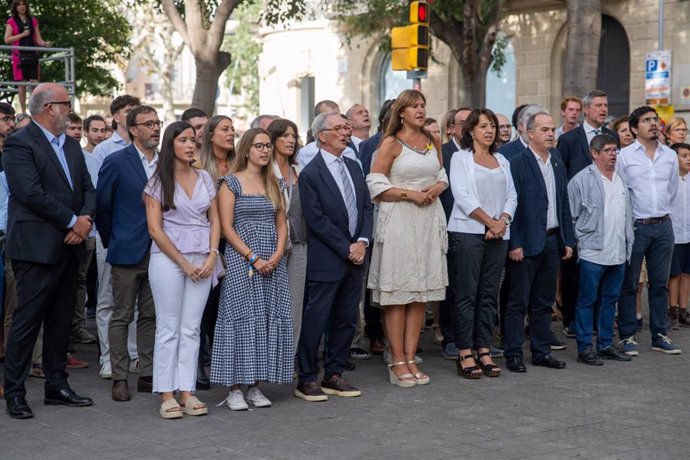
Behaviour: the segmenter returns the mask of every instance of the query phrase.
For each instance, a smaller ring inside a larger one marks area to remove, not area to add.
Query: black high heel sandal
[[[490,352],[484,352],[478,354],[477,359],[478,364],[482,371],[485,376],[490,377],[498,377],[501,373],[501,368],[494,364],[493,363],[485,364],[481,361],[481,358],[487,356],[491,357]]]
[[[467,355],[461,356],[456,362],[457,368],[457,372],[458,376],[468,379],[477,379],[481,378],[482,374],[480,367],[475,364],[474,366],[462,367],[462,361],[470,358],[474,359],[474,357],[471,353]]]

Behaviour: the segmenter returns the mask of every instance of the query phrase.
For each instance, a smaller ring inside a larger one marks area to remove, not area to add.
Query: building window
[[[305,132],[310,128],[314,118],[313,109],[315,105],[315,78],[312,76],[308,76],[300,78],[300,126]]]
[[[412,80],[407,79],[407,71],[393,71],[391,65],[391,55],[389,51],[382,60],[379,75],[379,106],[381,106],[385,100],[397,98],[398,95],[404,90],[413,88]]]
[[[618,117],[629,113],[630,87],[630,48],[626,32],[621,23],[609,15],[602,15],[602,28],[600,42],[597,79],[597,88],[607,93],[610,115]]]
[[[491,68],[487,71],[486,84],[486,107],[497,113],[502,113],[510,118],[515,108],[516,94],[516,69],[514,51],[510,40],[504,36],[499,36],[499,41],[504,39],[506,44],[503,50],[505,58],[505,62],[499,73]]]

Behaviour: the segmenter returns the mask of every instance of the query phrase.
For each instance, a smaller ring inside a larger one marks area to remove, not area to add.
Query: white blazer
[[[449,179],[451,189],[454,199],[454,203],[448,225],[448,231],[477,234],[485,234],[485,228],[483,224],[469,216],[472,212],[481,207],[481,201],[476,186],[473,153],[466,150],[460,150],[451,157],[450,175]],[[513,219],[517,204],[517,195],[515,190],[509,162],[504,156],[495,152],[494,156],[503,172],[506,180],[506,198],[503,211]],[[510,227],[508,227],[504,236],[504,240],[510,240]]]

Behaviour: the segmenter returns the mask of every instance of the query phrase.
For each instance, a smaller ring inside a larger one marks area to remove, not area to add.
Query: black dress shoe
[[[205,366],[199,365],[197,370],[196,389],[199,390],[210,390],[210,381],[208,376],[206,372]]]
[[[57,391],[46,392],[44,402],[45,405],[62,405],[70,407],[84,407],[93,405],[93,399],[86,397],[78,396],[74,391],[68,388]]]
[[[579,353],[578,352],[577,361],[584,364],[595,366],[602,366],[604,363],[590,347],[583,352]]]
[[[26,419],[33,418],[33,414],[24,397],[22,396],[15,396],[8,399],[6,404],[6,408],[8,413],[12,418],[19,419]]]
[[[152,378],[153,377],[144,378],[146,377],[139,377],[137,383],[137,391],[141,393],[150,393],[153,391]]]
[[[521,373],[525,373],[527,370],[522,357],[509,357],[506,362],[506,366],[509,371],[514,372]]]
[[[535,360],[534,358],[531,363],[535,366],[541,366],[553,369],[562,369],[566,367],[566,363],[553,358],[550,354]]]
[[[597,355],[601,358],[610,360],[621,361],[631,361],[632,357],[618,350],[611,345],[603,349],[597,351]]]

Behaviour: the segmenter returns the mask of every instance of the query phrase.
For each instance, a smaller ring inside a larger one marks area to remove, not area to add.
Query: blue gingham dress
[[[218,316],[215,331],[211,370],[211,382],[228,386],[235,384],[254,384],[257,380],[280,384],[292,382],[294,367],[291,306],[285,257],[267,278],[256,272],[249,277],[250,264],[228,244],[225,252],[226,274],[222,281]],[[246,245],[265,261],[274,253],[277,245],[276,213],[270,200],[262,195],[243,195],[239,180],[234,176],[227,176],[222,179],[235,195],[234,228]]]

